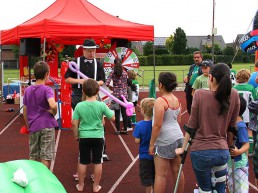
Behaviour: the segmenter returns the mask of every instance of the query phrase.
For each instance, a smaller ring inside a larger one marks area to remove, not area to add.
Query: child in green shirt
[[[79,141],[79,148],[80,156],[77,170],[79,178],[79,184],[75,185],[78,191],[83,191],[84,187],[84,180],[86,175],[87,165],[93,162],[94,166],[94,175],[93,192],[97,192],[102,188],[99,184],[101,178],[102,170],[103,157],[104,145],[104,129],[102,121],[104,115],[110,120],[115,121],[114,113],[107,107],[105,103],[97,100],[98,95],[99,91],[99,84],[93,79],[88,78],[82,85],[83,93],[83,100],[76,105],[73,115],[72,128],[75,139]]]
[[[204,62],[203,60],[201,64],[202,72],[203,74],[200,76],[196,78],[192,87],[192,95],[194,95],[195,90],[198,89],[204,89],[208,90],[208,77],[210,69],[213,64],[214,63],[210,60],[204,60]]]

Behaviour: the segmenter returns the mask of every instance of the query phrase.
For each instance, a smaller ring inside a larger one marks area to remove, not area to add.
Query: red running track
[[[115,127],[108,121],[106,121],[106,133],[107,153],[111,160],[104,162],[101,183],[102,188],[100,193],[136,193],[145,192],[144,187],[140,185],[140,180],[138,174],[138,145],[134,143],[134,139],[131,132],[127,135],[114,135]],[[24,121],[22,115],[14,117],[6,127],[6,124],[15,112],[5,112],[2,110],[13,107],[18,110],[19,106],[11,104],[3,104],[0,116],[2,124],[0,126],[0,162],[22,159],[28,159],[29,150],[28,149],[28,135],[23,135],[19,133],[20,128],[24,125]],[[72,132],[69,130],[61,130],[56,131],[57,141],[56,158],[53,166],[53,172],[64,186],[68,193],[72,193],[77,192],[75,187],[76,183],[72,175],[76,170],[78,151],[78,143],[73,138]],[[196,185],[196,180],[191,165],[191,161],[188,155],[183,168],[185,176],[185,193],[192,193]],[[185,93],[181,91],[173,92],[179,99],[182,104],[182,113],[183,111],[181,126],[188,121],[188,115],[186,112]],[[93,165],[90,165],[87,172],[87,176],[85,180],[85,185],[84,192],[92,192],[92,183],[89,175],[93,173]],[[170,172],[169,172],[167,180],[166,193],[169,193],[173,192],[174,186]],[[254,184],[254,177],[252,169],[252,164],[250,158],[250,172],[249,181]],[[148,93],[142,92],[140,95],[140,99],[148,96]],[[138,111],[137,120],[141,120],[142,117]],[[251,187],[250,193],[255,192]]]

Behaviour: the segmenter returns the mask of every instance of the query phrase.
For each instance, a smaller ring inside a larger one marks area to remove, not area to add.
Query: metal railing
[[[139,72],[138,70],[138,75],[137,79],[140,85],[144,90],[147,85],[147,88],[149,83],[154,77],[154,70],[141,70]],[[179,85],[184,84],[183,81],[184,77],[187,75],[188,69],[178,70],[172,70],[168,69],[158,70],[156,69],[155,71],[158,73],[155,73],[155,84],[159,83],[158,82],[158,77],[160,72],[172,72],[176,74],[178,83]]]

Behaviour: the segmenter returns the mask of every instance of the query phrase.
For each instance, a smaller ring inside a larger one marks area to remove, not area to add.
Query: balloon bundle
[[[111,98],[117,103],[125,107],[126,108],[126,112],[128,116],[132,116],[133,114],[133,110],[134,106],[132,102],[127,102],[126,98],[122,95],[121,96],[123,100],[124,101],[121,101],[106,90],[101,87],[100,86],[100,91],[102,92]],[[85,79],[88,79],[88,77],[81,72],[79,71],[78,66],[75,62],[71,61],[70,63],[69,61],[69,67],[72,71],[76,73],[81,77]]]
[[[257,49],[258,51],[258,10],[254,18],[253,25],[253,30],[249,32],[242,37],[239,42],[242,50],[243,51],[248,54],[253,54]]]
[[[250,32],[249,32],[242,37],[239,42],[241,44],[241,48],[244,52],[248,54],[253,54],[257,49],[258,51],[258,29],[254,30]]]

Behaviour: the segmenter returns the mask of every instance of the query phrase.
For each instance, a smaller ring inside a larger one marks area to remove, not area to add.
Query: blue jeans
[[[190,153],[192,164],[196,177],[199,187],[204,191],[208,191],[215,190],[219,193],[225,193],[225,188],[226,182],[217,182],[214,188],[212,185],[211,179],[212,175],[211,171],[214,166],[221,166],[225,165],[228,161],[230,156],[229,151],[230,150],[203,150],[201,151],[194,151]],[[223,176],[226,176],[227,172],[227,169],[223,169],[225,170],[215,172],[216,179]]]

